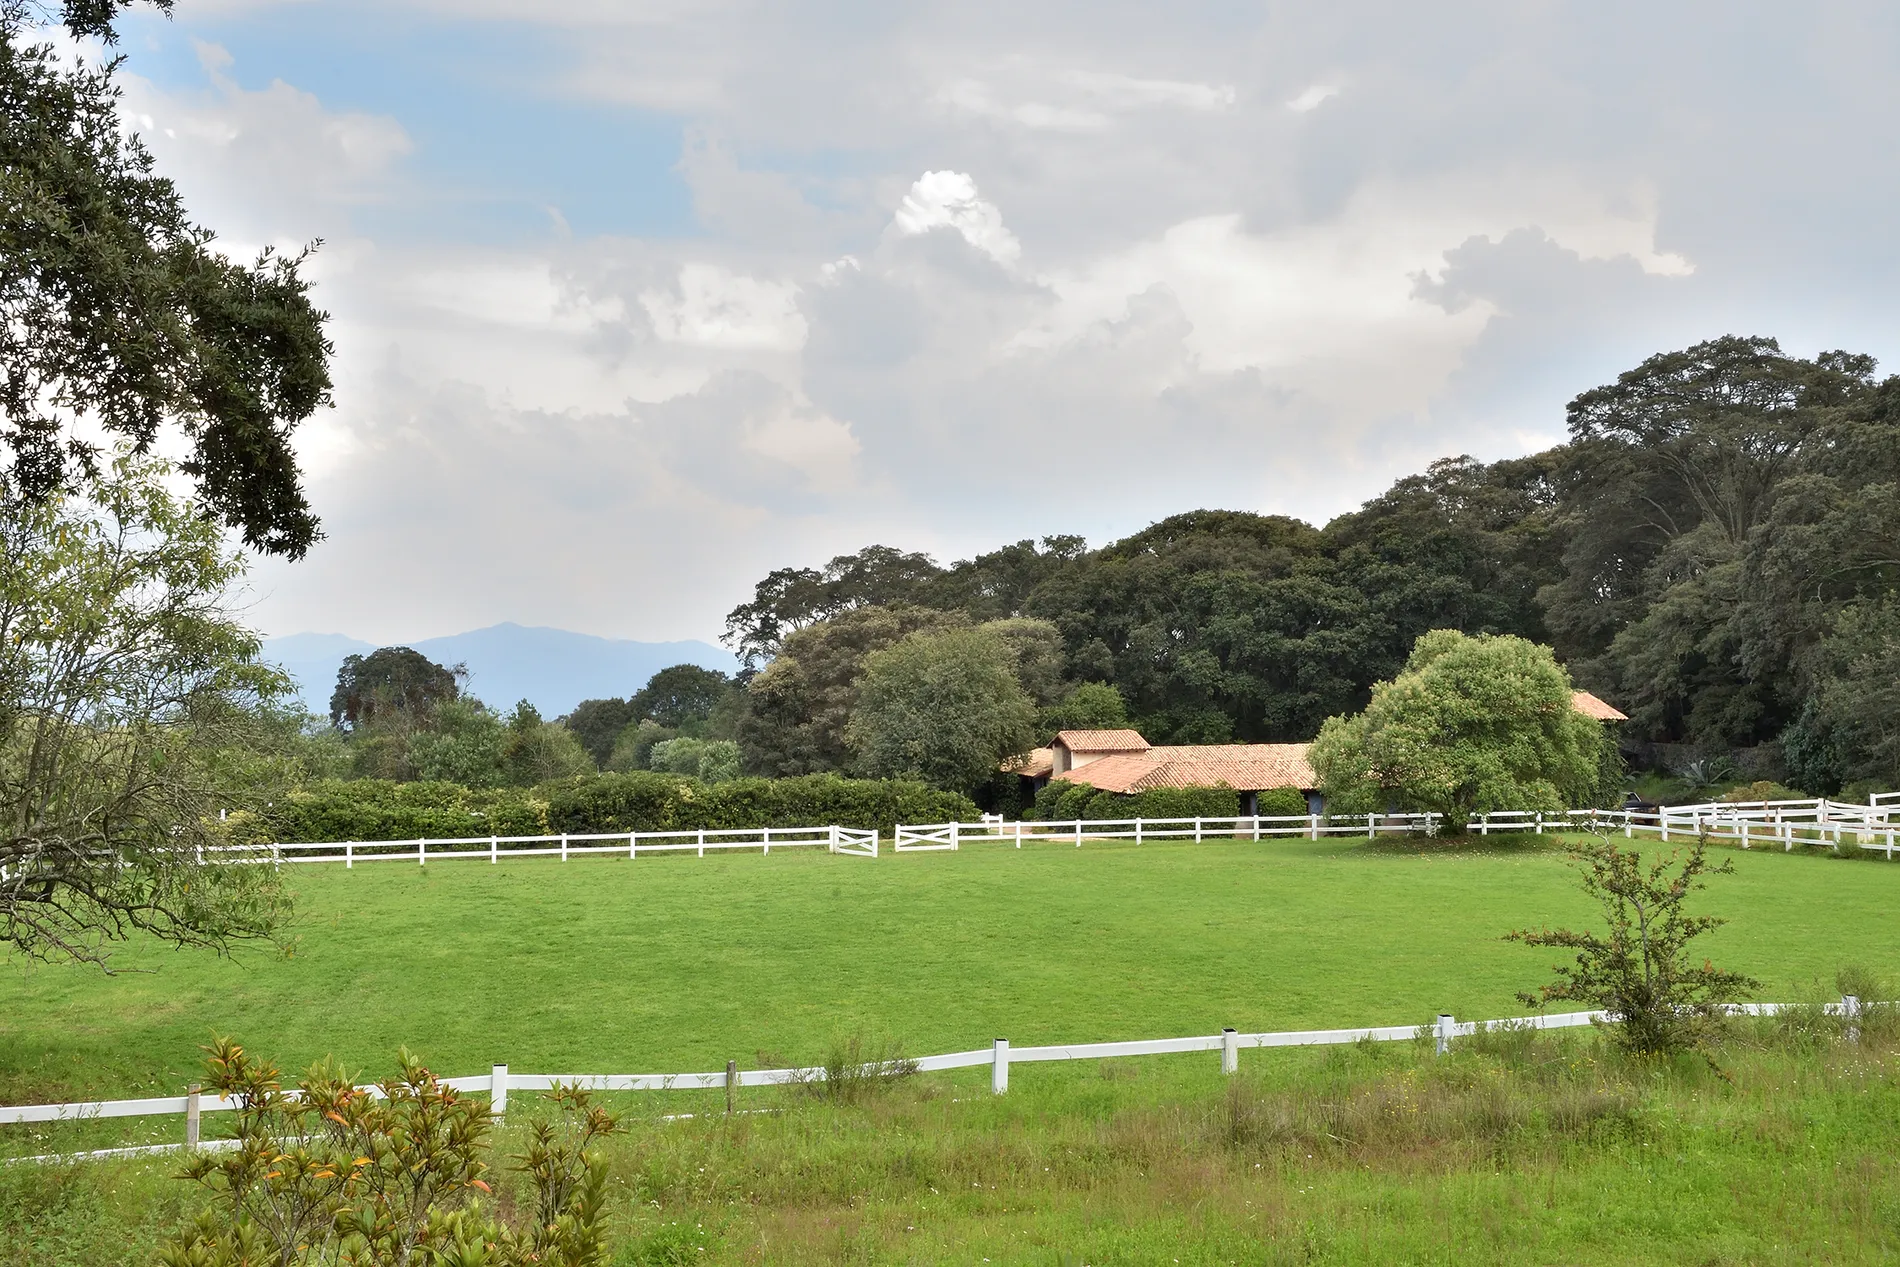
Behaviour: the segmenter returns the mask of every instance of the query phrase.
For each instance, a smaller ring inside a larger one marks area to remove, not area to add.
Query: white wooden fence
[[[703,858],[708,851],[756,850],[768,855],[774,848],[823,848],[832,853],[876,857],[880,848],[877,831],[832,825],[813,827],[774,827],[743,829],[693,829],[648,832],[564,833],[556,835],[410,839],[397,841],[352,841],[239,845],[200,851],[199,860],[286,863],[343,863],[347,869],[359,863],[386,861],[424,864],[457,860],[498,862],[504,858],[536,857],[623,856],[633,860],[643,855],[689,852]]]
[[[1709,839],[1737,842],[1743,847],[1817,845],[1837,850],[1846,842],[1884,853],[1890,861],[1900,846],[1900,800],[1885,804],[1855,805],[1816,800],[1672,806],[1657,810],[1500,811],[1471,817],[1465,827],[1476,834],[1581,831],[1620,831],[1624,836],[1686,841],[1706,832]],[[1132,841],[1234,839],[1412,836],[1436,836],[1443,827],[1443,815],[1424,813],[1219,817],[1011,822],[991,817],[975,823],[898,824],[892,844],[895,852],[957,850],[964,844],[1006,844],[1020,848],[1024,842],[1056,842],[1080,846],[1086,841]]]
[[[1589,1011],[1528,1016],[1462,1023],[1441,1013],[1433,1024],[1250,1033],[1228,1028],[1217,1034],[1176,1038],[1016,1047],[1000,1037],[984,1048],[925,1056],[906,1062],[919,1073],[988,1066],[994,1095],[1007,1092],[1010,1066],[1017,1064],[1219,1051],[1222,1073],[1237,1072],[1240,1049],[1349,1044],[1364,1041],[1407,1041],[1432,1036],[1437,1054],[1446,1054],[1453,1040],[1487,1030],[1572,1028],[1608,1021],[1606,1011]],[[734,1089],[819,1082],[827,1076],[823,1067],[740,1070],[730,1061],[725,1070],[699,1073],[629,1074],[516,1074],[505,1064],[494,1065],[488,1074],[441,1079],[441,1085],[465,1093],[487,1093],[495,1116],[504,1116],[510,1091],[550,1091],[560,1086],[612,1092]],[[199,1125],[201,1114],[236,1110],[237,1101],[193,1091],[181,1096],[55,1104],[0,1106],[0,1126],[132,1117],[185,1115],[187,1140],[182,1144],[104,1150],[58,1157],[121,1155],[200,1146]],[[1725,1010],[1734,1015],[1773,1015],[1796,1005],[1776,1003],[1728,1004]],[[1830,1015],[1860,1016],[1861,1001],[1849,996],[1824,1008]],[[373,1096],[382,1094],[375,1085],[357,1088]],[[9,1159],[17,1161],[51,1160],[37,1157]]]
[[[655,855],[802,848],[823,848],[830,853],[874,858],[880,855],[878,831],[832,826],[653,831],[239,845],[199,851],[201,862],[251,862],[276,864],[398,862],[499,861],[505,858]],[[1738,842],[1742,847],[1857,844],[1893,857],[1900,844],[1900,793],[1882,793],[1866,805],[1810,800],[1669,806],[1658,810],[1501,811],[1470,817],[1466,829],[1477,834],[1595,830],[1671,840],[1691,838],[1705,830],[1711,839]],[[1407,836],[1440,834],[1444,816],[1428,813],[1261,816],[1011,822],[989,815],[974,823],[897,824],[892,845],[897,853],[958,849],[964,844],[1046,842],[1193,840]]]

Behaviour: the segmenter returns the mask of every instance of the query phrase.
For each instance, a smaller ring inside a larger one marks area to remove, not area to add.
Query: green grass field
[[[840,1036],[888,1036],[915,1054],[980,1046],[1282,1028],[1420,1022],[1441,1009],[1473,1020],[1521,1013],[1512,993],[1543,981],[1554,953],[1500,942],[1511,926],[1591,920],[1562,854],[1548,838],[1460,845],[1360,841],[1059,846],[861,859],[816,855],[296,869],[302,921],[293,954],[222,960],[129,946],[114,978],[78,968],[12,968],[0,980],[0,1101],[174,1092],[195,1074],[199,1043],[225,1032],[292,1071],[327,1053],[375,1075],[405,1043],[445,1074],[479,1073],[499,1059],[521,1072],[658,1072],[822,1059]],[[1445,1060],[1414,1044],[1244,1054],[1240,1079],[1222,1079],[1212,1054],[1016,1067],[1008,1097],[990,1097],[984,1069],[921,1077],[860,1104],[823,1104],[793,1090],[747,1091],[742,1106],[768,1112],[724,1120],[709,1092],[616,1096],[631,1131],[613,1144],[615,1267],[688,1263],[1626,1263],[1886,1262],[1900,1254],[1900,1051],[1885,1031],[1857,1045],[1787,1025],[1744,1023],[1708,1064],[1635,1065],[1588,1032],[1468,1044]],[[1763,979],[1763,998],[1823,998],[1842,964],[1900,977],[1900,865],[1728,850],[1737,874],[1715,879],[1699,905],[1734,921],[1707,940],[1712,958]],[[156,1241],[195,1201],[162,1160],[0,1167],[0,1265],[149,1263]],[[176,1118],[0,1130],[0,1155],[178,1136]]]
[[[1536,839],[1457,848],[1345,841],[1029,847],[859,859],[810,852],[695,858],[307,867],[290,873],[302,914],[289,957],[247,952],[232,961],[135,945],[117,957],[118,976],[72,967],[9,968],[0,978],[0,1098],[178,1093],[212,1034],[229,1034],[294,1071],[329,1053],[374,1076],[388,1070],[395,1047],[408,1044],[443,1074],[475,1074],[500,1061],[521,1072],[658,1072],[817,1059],[833,1038],[858,1032],[894,1038],[914,1054],[981,1047],[1000,1035],[1019,1045],[1274,1029],[1408,1023],[1444,1010],[1471,1019],[1521,1014],[1513,993],[1543,981],[1553,953],[1500,942],[1510,927],[1589,918],[1563,853]],[[1738,873],[1715,880],[1702,905],[1734,921],[1707,941],[1717,960],[1760,977],[1770,998],[1809,988],[1847,961],[1900,971],[1900,865],[1728,850]]]

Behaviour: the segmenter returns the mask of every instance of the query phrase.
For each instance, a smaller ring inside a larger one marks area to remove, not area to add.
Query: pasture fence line
[[[369,862],[430,863],[540,857],[626,856],[742,851],[805,848],[854,857],[880,857],[882,835],[876,830],[833,825],[671,830],[244,844],[198,848],[198,863],[341,864],[347,869]],[[1468,817],[1465,830],[1476,834],[1619,830],[1626,836],[1672,840],[1704,835],[1749,849],[1758,846],[1825,846],[1838,851],[1845,843],[1883,853],[1890,862],[1900,847],[1900,793],[1878,793],[1865,805],[1816,799],[1688,805],[1638,809],[1579,809],[1563,811],[1496,811]],[[1441,835],[1446,819],[1437,813],[1391,812],[1386,813],[1036,821],[1017,821],[989,814],[972,823],[896,824],[891,837],[893,852],[956,851],[966,844],[1022,845],[1026,842],[1155,841],[1225,839],[1431,837]]]
[[[997,1038],[987,1047],[896,1061],[871,1062],[852,1070],[853,1075],[877,1077],[902,1072],[932,1072],[989,1066],[992,1094],[1007,1094],[1011,1065],[1218,1051],[1222,1074],[1236,1074],[1242,1048],[1281,1048],[1432,1039],[1436,1055],[1446,1055],[1454,1041],[1484,1032],[1572,1028],[1609,1022],[1612,1014],[1599,1010],[1462,1022],[1442,1013],[1430,1024],[1246,1033],[1227,1027],[1217,1034],[1172,1038],[1012,1047],[1006,1038]],[[505,1118],[510,1091],[548,1092],[563,1087],[609,1092],[703,1090],[726,1090],[729,1111],[737,1088],[815,1084],[828,1078],[825,1066],[742,1070],[731,1060],[722,1071],[642,1074],[522,1074],[496,1063],[487,1074],[439,1079],[440,1085],[464,1093],[487,1094],[494,1117]],[[24,1161],[141,1154],[170,1149],[212,1147],[221,1142],[201,1139],[201,1115],[239,1109],[237,1099],[205,1093],[195,1084],[182,1096],[0,1107],[0,1126],[134,1117],[185,1116],[185,1142],[6,1160]],[[1770,1016],[1805,1005],[1778,1003],[1723,1004],[1729,1015]],[[1820,1005],[1825,1013],[1850,1019],[1849,1039],[1859,1039],[1852,1021],[1863,1013],[1860,999],[1844,995],[1840,1002]],[[381,1097],[378,1085],[357,1086],[358,1092]]]
[[[643,855],[690,852],[701,858],[709,851],[758,851],[768,856],[773,849],[822,848],[833,854],[878,857],[879,832],[831,824],[823,826],[572,833],[445,838],[412,838],[401,840],[239,844],[198,850],[198,861],[283,864],[341,863],[347,868],[367,862],[410,862],[424,867],[432,862],[480,860],[497,863],[504,858],[536,857],[621,856],[634,860]]]
[[[1884,853],[1889,861],[1900,846],[1900,800],[1888,804],[1854,805],[1818,800],[1711,804],[1638,810],[1498,811],[1468,817],[1465,830],[1474,834],[1621,831],[1626,838],[1655,838],[1665,842],[1704,836],[1737,843],[1743,848],[1778,845],[1790,852],[1798,845],[1819,845],[1838,851],[1845,843]],[[1130,841],[1301,838],[1408,836],[1438,836],[1445,816],[1434,813],[1388,813],[1039,821],[1012,821],[989,815],[975,823],[897,824],[893,836],[893,852],[955,851],[965,844],[1004,844],[1021,848],[1024,842],[1056,842],[1080,846],[1086,841]]]

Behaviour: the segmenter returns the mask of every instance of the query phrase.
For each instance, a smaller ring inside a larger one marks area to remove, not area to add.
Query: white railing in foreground
[[[1432,1024],[1318,1030],[1242,1033],[1230,1028],[1214,1035],[1012,1048],[1006,1039],[995,1039],[989,1047],[921,1057],[909,1062],[919,1073],[989,1065],[993,1093],[1006,1093],[1011,1064],[1219,1051],[1223,1073],[1235,1073],[1240,1049],[1333,1045],[1369,1041],[1407,1041],[1431,1036],[1438,1054],[1446,1053],[1452,1040],[1487,1030],[1571,1028],[1608,1020],[1608,1013],[1592,1010],[1463,1023],[1444,1013]],[[601,1091],[717,1090],[818,1082],[827,1076],[824,1067],[739,1070],[731,1062],[723,1072],[659,1074],[513,1074],[506,1065],[494,1065],[489,1074],[441,1079],[441,1085],[463,1092],[486,1092],[496,1115],[504,1116],[510,1091],[551,1091],[559,1085]],[[237,1102],[220,1096],[191,1093],[184,1096],[58,1104],[0,1106],[0,1125],[186,1114],[188,1146],[197,1146],[199,1114],[236,1110]],[[1725,1005],[1735,1015],[1774,1015],[1797,1004],[1756,1003]],[[1850,996],[1824,1007],[1827,1013],[1852,1017],[1861,1014],[1861,1001]],[[380,1089],[369,1084],[357,1090],[380,1096]]]
[[[1542,811],[1501,811],[1470,817],[1466,830],[1484,837],[1493,833],[1607,831],[1668,841],[1689,839],[1705,832],[1710,840],[1738,842],[1743,848],[1777,844],[1790,851],[1798,845],[1819,845],[1838,850],[1844,842],[1885,853],[1889,861],[1900,848],[1900,807],[1843,806],[1813,801],[1782,803],[1793,808],[1719,804],[1710,806],[1668,807],[1659,811],[1600,810]],[[965,843],[1021,845],[1026,841],[1067,843],[1079,847],[1086,841],[1130,841],[1299,838],[1406,836],[1438,836],[1443,816],[1425,813],[1386,813],[1382,814],[1121,819],[1011,822],[989,817],[976,823],[900,824],[894,829],[894,852],[958,850]]]
[[[427,863],[457,860],[495,861],[518,857],[559,857],[563,862],[574,856],[623,855],[630,859],[662,853],[692,852],[703,858],[708,851],[758,850],[767,855],[775,848],[821,847],[834,854],[878,857],[879,837],[875,830],[842,827],[835,824],[815,827],[775,827],[740,829],[706,829],[452,838],[415,838],[391,841],[353,841],[257,844],[200,851],[199,860],[283,863],[343,863],[347,869],[360,862],[382,861]]]

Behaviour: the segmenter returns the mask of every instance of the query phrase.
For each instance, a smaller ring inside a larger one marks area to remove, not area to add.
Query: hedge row
[[[928,823],[977,818],[979,811],[969,798],[912,781],[849,779],[827,773],[782,779],[742,778],[709,784],[650,771],[580,777],[541,786],[536,792],[545,797],[551,831],[588,832],[835,825],[889,832],[897,822]]]
[[[580,775],[528,789],[470,789],[454,783],[329,779],[296,791],[260,815],[238,814],[228,824],[232,839],[241,842],[373,841],[576,833],[838,825],[889,832],[896,821],[921,823],[975,819],[980,812],[968,798],[909,781],[848,779],[828,774],[778,780],[738,779],[709,784],[681,776],[646,771],[621,774]]]

